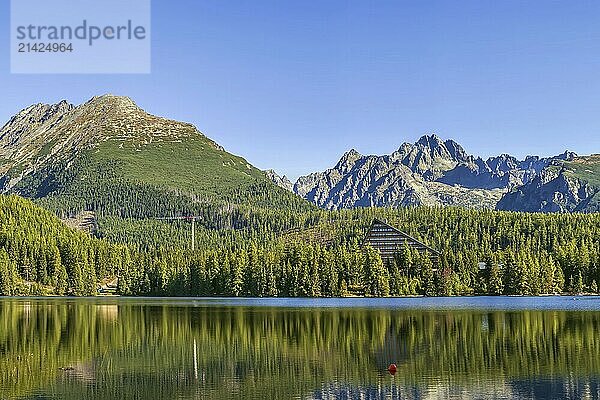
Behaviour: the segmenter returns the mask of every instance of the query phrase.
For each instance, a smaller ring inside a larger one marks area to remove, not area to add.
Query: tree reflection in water
[[[170,301],[63,299],[34,300],[0,299],[0,398],[131,399],[195,398],[212,399],[231,398],[266,399],[311,398],[317,399],[450,398],[599,398],[600,353],[600,313],[585,311],[433,311],[351,308],[297,308],[234,306],[195,306],[192,301]],[[398,372],[392,377],[385,369],[392,362],[398,365]]]

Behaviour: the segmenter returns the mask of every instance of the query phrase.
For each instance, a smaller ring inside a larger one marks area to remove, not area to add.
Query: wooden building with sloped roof
[[[403,250],[405,245],[422,253],[427,253],[433,262],[435,263],[440,259],[441,253],[407,234],[380,220],[374,219],[371,226],[364,239],[363,246],[369,245],[379,251],[381,257],[384,263],[391,262],[397,254]]]

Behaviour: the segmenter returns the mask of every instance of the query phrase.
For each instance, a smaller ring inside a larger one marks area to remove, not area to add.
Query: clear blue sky
[[[552,155],[570,149],[582,154],[600,152],[600,1],[397,1],[280,0],[274,1],[154,0],[152,18],[152,73],[148,75],[10,75],[9,70],[9,0],[0,0],[0,103],[0,120],[5,121],[21,108],[35,102],[55,102],[64,98],[78,104],[97,94],[110,93],[129,96],[150,113],[191,122],[230,151],[242,155],[259,168],[272,168],[291,177],[332,166],[343,152],[353,147],[362,153],[390,153],[404,141],[413,141],[428,131],[459,141],[469,152],[486,156],[507,152],[521,157],[528,154]]]

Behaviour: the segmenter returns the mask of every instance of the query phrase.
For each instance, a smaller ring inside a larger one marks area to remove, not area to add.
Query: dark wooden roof
[[[368,232],[367,233],[363,242],[363,246],[368,244],[379,251],[382,258],[385,259],[393,258],[395,254],[401,251],[405,245],[417,250],[421,253],[427,252],[431,258],[439,258],[441,253],[404,232],[378,219],[374,219]]]

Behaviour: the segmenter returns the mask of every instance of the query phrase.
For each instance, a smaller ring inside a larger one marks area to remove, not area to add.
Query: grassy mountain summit
[[[56,105],[36,105],[23,110],[9,121],[0,131],[0,157],[3,161],[0,173],[5,175],[3,186],[5,190],[17,187],[24,178],[35,174],[51,165],[63,164],[72,165],[80,155],[87,155],[93,164],[109,164],[118,170],[122,178],[197,193],[217,193],[253,183],[258,180],[264,180],[264,174],[241,157],[234,156],[197,130],[193,125],[150,115],[141,109],[130,98],[108,95],[93,98],[84,104],[75,107],[63,101]]]

